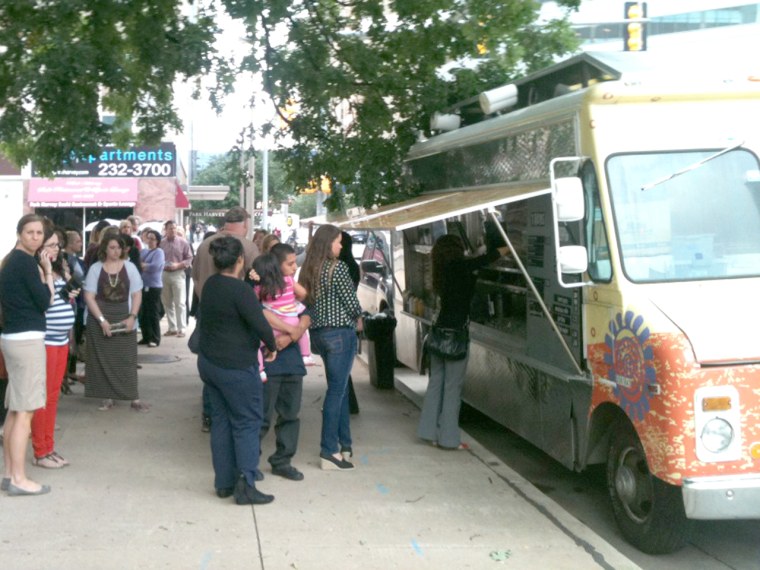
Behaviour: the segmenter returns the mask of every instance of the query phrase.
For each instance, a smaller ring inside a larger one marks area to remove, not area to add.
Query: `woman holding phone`
[[[12,496],[30,496],[50,493],[50,487],[28,479],[25,470],[25,459],[32,418],[35,410],[44,406],[46,401],[45,370],[46,357],[44,340],[46,327],[45,312],[51,304],[54,291],[54,284],[50,257],[46,250],[39,251],[44,241],[44,219],[38,215],[29,214],[22,217],[17,224],[17,246],[4,258],[0,272],[0,301],[2,305],[4,325],[0,340],[8,371],[9,383],[5,401],[8,412],[4,426],[4,472],[0,488]],[[39,260],[34,258],[38,251]]]
[[[45,340],[46,362],[46,403],[44,407],[36,410],[31,423],[32,443],[34,454],[33,464],[40,467],[51,469],[61,468],[70,464],[55,449],[54,433],[61,387],[68,362],[69,342],[69,334],[75,320],[75,310],[72,302],[79,293],[79,287],[73,284],[66,285],[70,278],[68,267],[61,252],[65,246],[65,234],[60,230],[46,231],[44,244],[39,253],[45,252],[50,260],[55,292],[52,303],[45,314],[46,324]]]

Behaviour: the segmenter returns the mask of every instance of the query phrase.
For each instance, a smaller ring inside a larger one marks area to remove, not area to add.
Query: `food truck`
[[[471,254],[507,242],[512,254],[479,271],[471,309],[470,346],[463,400],[523,437],[569,468],[580,471],[592,464],[606,464],[609,497],[621,534],[644,553],[667,553],[685,544],[691,519],[760,519],[760,230],[760,76],[725,69],[710,73],[665,66],[655,53],[583,54],[519,81],[495,93],[507,101],[497,112],[486,94],[452,110],[469,125],[436,134],[410,148],[405,172],[423,191],[416,199],[355,214],[339,223],[346,229],[379,231],[387,241],[386,268],[375,260],[363,266],[377,275],[393,274],[387,300],[396,317],[396,358],[419,371],[425,334],[435,318],[436,302],[431,283],[431,249],[439,235],[457,233]]]

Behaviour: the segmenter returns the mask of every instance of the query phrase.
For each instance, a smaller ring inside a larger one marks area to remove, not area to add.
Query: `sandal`
[[[131,404],[132,409],[138,412],[147,413],[151,406],[148,404],[139,400],[135,400]]]
[[[68,461],[55,451],[54,451],[49,454],[49,456],[56,460],[60,465],[64,467],[70,465],[70,462]]]
[[[35,457],[33,460],[33,465],[44,468],[51,469],[59,469],[65,466],[60,463],[55,459],[51,453],[45,456],[39,458]]]

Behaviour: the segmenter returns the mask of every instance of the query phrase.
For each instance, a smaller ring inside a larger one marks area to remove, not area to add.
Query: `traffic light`
[[[639,20],[625,24],[624,33],[624,51],[646,51],[647,47],[646,40],[646,24],[640,20],[647,18],[647,2],[626,2],[624,6],[624,19],[629,20]]]

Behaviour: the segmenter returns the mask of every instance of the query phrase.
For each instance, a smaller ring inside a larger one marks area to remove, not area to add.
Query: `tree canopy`
[[[398,199],[415,190],[401,186],[402,159],[419,134],[426,132],[432,113],[550,63],[556,56],[573,50],[578,43],[564,20],[540,26],[536,20],[540,3],[528,0],[220,0],[229,15],[244,22],[251,51],[237,69],[262,73],[265,87],[288,129],[271,126],[282,143],[282,161],[291,187],[304,188],[325,176],[334,187],[328,206],[337,210],[348,195],[354,203],[367,206]],[[0,143],[4,152],[18,164],[32,159],[39,170],[53,171],[70,157],[92,152],[107,143],[158,142],[168,128],[179,127],[177,112],[171,103],[173,81],[214,72],[219,80],[211,95],[214,100],[230,88],[232,63],[221,60],[213,49],[213,36],[218,32],[212,5],[192,19],[181,15],[179,0],[72,0],[48,2],[20,0],[0,2],[0,110]],[[113,125],[104,125],[97,114],[106,107],[117,117]],[[558,3],[573,9],[581,0],[565,0]]]
[[[404,155],[419,133],[428,131],[431,114],[482,91],[508,82],[512,77],[546,66],[555,56],[577,48],[575,36],[562,20],[543,27],[536,23],[539,3],[527,0],[223,0],[231,15],[245,20],[253,50],[245,65],[263,74],[265,86],[289,127],[282,137],[288,140],[286,167],[293,183],[300,188],[325,175],[334,187],[329,206],[338,209],[345,190],[357,204],[366,206],[398,199],[415,189],[402,188],[400,174]],[[578,1],[569,0],[562,4],[577,7]],[[447,65],[451,68],[447,77],[441,70]]]
[[[45,2],[30,0],[1,0],[0,8],[0,150],[20,166],[32,159],[38,172],[49,173],[79,157],[97,153],[104,145],[113,144],[123,147],[133,143],[158,144],[168,129],[180,129],[182,124],[173,103],[174,81],[214,72],[220,77],[213,99],[230,88],[227,62],[215,56],[213,45],[218,30],[212,13],[199,11],[194,19],[180,14],[180,0],[57,0]],[[101,114],[112,115],[113,121],[103,122]]]

